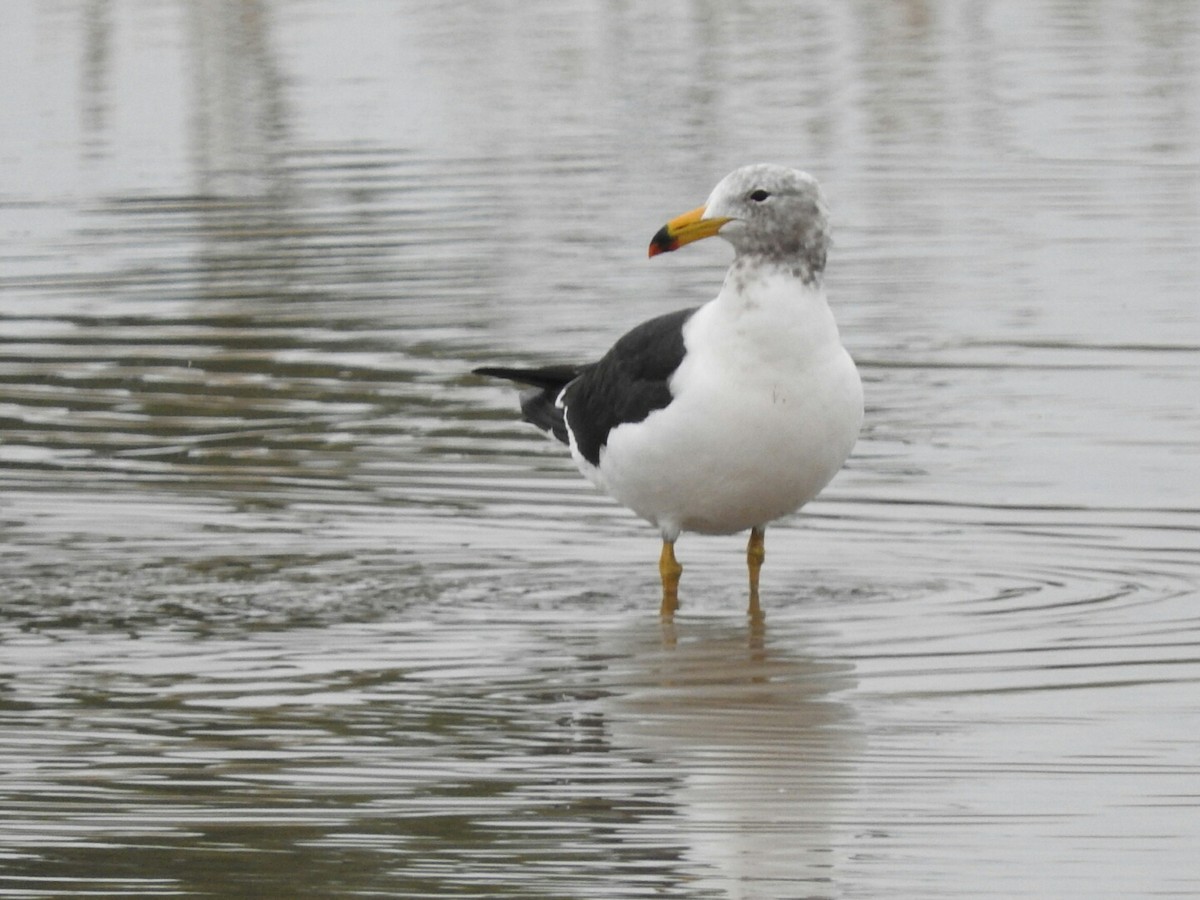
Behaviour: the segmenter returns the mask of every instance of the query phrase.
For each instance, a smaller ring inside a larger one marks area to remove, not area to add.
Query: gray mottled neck
[[[750,281],[771,274],[779,274],[800,280],[806,287],[818,288],[823,284],[824,256],[823,250],[817,260],[808,255],[795,253],[772,253],[756,252],[739,254],[731,265],[727,276],[739,290]]]

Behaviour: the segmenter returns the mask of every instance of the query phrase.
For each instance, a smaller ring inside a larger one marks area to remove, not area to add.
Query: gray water
[[[0,897],[246,897],[1127,898],[1200,895],[1200,64],[1200,8],[1190,2],[521,3],[15,0],[0,7],[0,827]],[[513,392],[466,374],[472,366],[590,359],[635,322],[713,296],[730,252],[716,240],[647,261],[648,238],[734,166],[761,159],[806,167],[823,181],[837,228],[826,287],[867,387],[867,425],[848,467],[807,511],[768,530],[763,625],[746,622],[742,540],[684,536],[681,615],[659,623],[655,531],[592,491],[557,447],[517,420]]]

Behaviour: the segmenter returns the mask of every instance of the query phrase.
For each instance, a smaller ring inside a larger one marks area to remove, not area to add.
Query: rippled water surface
[[[0,803],[0,897],[256,897],[1118,898],[1200,895],[1200,67],[1200,10],[1188,2],[479,4],[240,0],[16,0],[0,16]],[[824,182],[837,230],[826,286],[867,386],[867,425],[850,464],[816,503],[768,532],[763,624],[746,622],[741,540],[684,537],[683,611],[670,626],[658,621],[656,533],[590,489],[558,448],[516,420],[513,392],[467,374],[473,365],[586,360],[639,320],[712,297],[730,253],[715,241],[649,262],[648,238],[734,166],[762,159],[804,166]]]

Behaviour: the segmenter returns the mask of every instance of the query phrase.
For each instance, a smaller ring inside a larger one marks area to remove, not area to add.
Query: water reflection
[[[189,77],[194,97],[190,101],[192,164],[199,178],[198,195],[207,197],[254,198],[285,191],[281,177],[288,139],[283,85],[272,49],[271,11],[267,3],[250,0],[204,0],[185,5],[186,25],[184,44],[191,55]]]
[[[1200,351],[1193,286],[1200,282],[1200,123],[1195,112],[1200,15],[1189,3],[698,3],[595,7],[574,2],[472,11],[447,4],[228,2],[130,4],[6,3],[0,30],[5,186],[0,196],[0,796],[1,892],[322,897],[340,894],[745,897],[1135,895],[1195,888],[1195,686],[1200,677],[1194,387]],[[828,289],[867,382],[868,426],[849,468],[806,516],[775,528],[763,583],[767,630],[746,627],[739,543],[685,537],[687,606],[672,636],[657,627],[654,535],[583,484],[566,458],[516,422],[512,395],[464,374],[477,363],[559,361],[598,352],[632,322],[710,297],[728,259],[718,251],[647,263],[644,243],[668,214],[695,204],[715,177],[750,159],[788,160],[817,172],[829,191],[837,231]]]
[[[84,7],[82,33],[84,39],[80,117],[87,156],[93,159],[104,157],[106,136],[109,126],[109,98],[108,77],[111,64],[112,42],[111,5],[107,0],[92,0]]]
[[[35,637],[11,646],[5,697],[5,791],[25,797],[2,827],[11,858],[9,885],[54,866],[57,883],[86,890],[111,880],[150,890],[239,895],[265,882],[274,896],[326,896],[331,883],[348,892],[391,886],[404,892],[463,890],[485,881],[493,896],[519,895],[535,864],[543,890],[620,897],[631,884],[675,896],[715,896],[730,884],[806,890],[830,877],[829,811],[845,793],[846,756],[856,739],[838,695],[852,686],[843,667],[798,657],[771,641],[714,623],[669,647],[620,622],[580,628],[567,620],[531,621],[489,625],[493,651],[483,656],[468,627],[458,632],[459,656],[446,626],[296,630],[249,640],[214,639],[186,649],[165,633],[125,642],[109,639],[90,653]],[[55,721],[54,739],[37,739],[37,722]],[[556,636],[554,653],[544,645],[547,628]],[[264,853],[282,856],[264,868]]]
[[[626,690],[609,701],[618,711],[612,725],[617,742],[670,763],[679,778],[671,799],[678,805],[676,832],[688,840],[682,859],[692,868],[690,883],[719,891],[718,895],[827,896],[838,875],[835,829],[853,789],[854,758],[863,740],[841,695],[855,686],[848,666],[795,655],[796,632],[786,629],[786,643],[769,638],[771,627],[758,623],[747,630],[725,626],[703,628],[677,644],[673,625],[664,650],[640,656],[616,672]]]

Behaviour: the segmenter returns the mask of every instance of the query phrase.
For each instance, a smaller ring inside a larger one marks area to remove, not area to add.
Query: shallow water
[[[1189,3],[662,4],[634,9],[569,2],[472,9],[443,3],[11,2],[0,11],[0,161],[0,896],[917,898],[1191,896],[1199,893],[1200,419],[1195,388],[1200,370],[1200,13]],[[768,531],[762,626],[746,623],[741,540],[684,537],[683,611],[671,627],[657,621],[657,536],[586,486],[557,448],[517,421],[513,393],[465,374],[473,365],[586,359],[639,320],[713,295],[729,251],[708,243],[647,262],[645,245],[666,218],[696,205],[727,169],[760,158],[804,166],[823,180],[837,227],[827,289],[867,386],[867,426],[849,466],[806,512]]]

